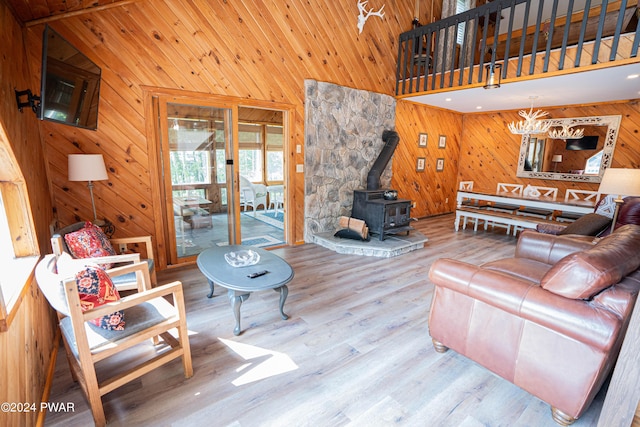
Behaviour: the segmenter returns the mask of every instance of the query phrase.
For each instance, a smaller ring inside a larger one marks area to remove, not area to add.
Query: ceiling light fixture
[[[540,117],[547,116],[548,112],[540,110],[533,112],[533,106],[534,100],[538,98],[535,96],[530,96],[531,103],[531,107],[530,111],[520,110],[518,114],[525,119],[518,122],[513,122],[508,125],[508,127],[512,134],[526,135],[535,134],[546,134],[552,124],[542,120],[538,120]]]
[[[486,70],[486,84],[482,87],[485,89],[493,89],[500,88],[501,76],[501,72],[502,64],[488,64],[485,66]]]
[[[584,134],[584,128],[577,129],[579,128],[574,128],[575,125],[563,124],[560,129],[554,129],[548,132],[548,137],[554,139],[559,139],[563,140],[572,139],[579,139],[583,138]]]

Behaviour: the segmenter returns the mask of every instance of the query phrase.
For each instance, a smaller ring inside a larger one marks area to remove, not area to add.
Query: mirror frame
[[[572,118],[546,119],[541,121],[547,123],[551,123],[551,127],[561,127],[562,125],[581,126],[608,126],[604,143],[601,167],[598,175],[581,175],[565,173],[524,171],[524,168],[528,145],[531,135],[527,134],[522,135],[517,171],[517,177],[526,178],[533,178],[553,180],[600,183],[605,169],[610,167],[612,160],[622,115],[613,115],[611,116],[599,116]]]

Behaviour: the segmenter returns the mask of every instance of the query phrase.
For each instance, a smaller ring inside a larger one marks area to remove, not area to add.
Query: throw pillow
[[[87,258],[116,255],[116,253],[108,238],[104,233],[101,228],[87,221],[82,229],[65,234],[64,239],[72,255],[76,258]],[[109,269],[113,265],[103,265],[104,268]]]
[[[120,299],[118,292],[107,273],[102,269],[98,267],[88,266],[77,273],[75,277],[80,299],[81,308],[83,312]],[[116,312],[91,320],[91,323],[104,329],[111,330],[124,330],[125,323],[123,311],[116,311]]]
[[[591,236],[595,236],[597,235],[611,225],[611,218],[594,213],[590,213],[583,216],[571,223],[559,233],[560,235],[573,234]]]
[[[608,194],[607,196],[601,199],[596,205],[594,212],[595,213],[612,218],[614,214],[616,206],[615,197]]]

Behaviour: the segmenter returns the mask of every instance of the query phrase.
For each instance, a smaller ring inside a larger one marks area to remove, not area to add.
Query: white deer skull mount
[[[382,18],[384,15],[383,8],[384,10],[384,4],[377,12],[373,12],[373,8],[367,12],[366,7],[367,1],[362,1],[358,0],[358,5],[359,13],[357,26],[359,30],[359,33],[362,33],[364,25],[369,17],[373,15]]]

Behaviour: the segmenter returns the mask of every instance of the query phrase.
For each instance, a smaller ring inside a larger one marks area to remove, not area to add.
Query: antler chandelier
[[[578,139],[583,138],[584,134],[584,128],[577,129],[579,128],[574,128],[574,125],[563,124],[560,129],[555,129],[551,130],[548,134],[549,138],[565,140],[570,139]]]
[[[533,100],[538,97],[530,97],[531,101],[531,108],[529,112],[522,110],[519,111],[519,115],[525,119],[518,122],[513,122],[508,125],[509,130],[514,134],[542,134],[547,133],[552,124],[538,119],[542,117],[549,115],[546,111],[538,110],[533,113]]]

